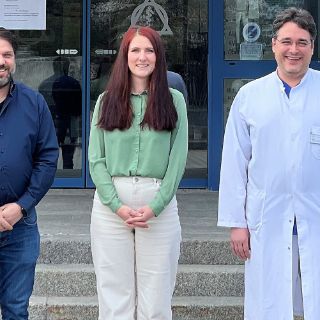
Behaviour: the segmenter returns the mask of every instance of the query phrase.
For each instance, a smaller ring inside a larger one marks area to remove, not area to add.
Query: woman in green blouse
[[[175,194],[184,171],[187,157],[188,135],[186,105],[182,94],[176,90],[168,88],[164,47],[158,33],[149,27],[131,27],[124,35],[106,90],[98,99],[93,116],[90,135],[89,150],[89,161],[91,177],[96,186],[96,191],[93,204],[91,224],[91,236],[93,260],[96,274],[99,305],[99,320],[153,320],[163,320],[172,319],[171,306],[180,249],[181,231]]]

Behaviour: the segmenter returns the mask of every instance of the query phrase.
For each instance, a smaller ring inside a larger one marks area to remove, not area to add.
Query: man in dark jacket
[[[170,87],[179,91],[183,94],[185,100],[187,105],[188,105],[188,95],[186,85],[183,79],[180,74],[171,71],[167,71],[167,78],[169,87]]]
[[[33,287],[36,261],[39,254],[39,234],[35,207],[51,186],[55,175],[58,156],[58,144],[51,115],[43,96],[20,83],[13,82],[12,75],[15,70],[15,55],[17,44],[12,33],[0,27],[0,306],[3,320],[13,319],[17,320],[28,319],[28,306]]]

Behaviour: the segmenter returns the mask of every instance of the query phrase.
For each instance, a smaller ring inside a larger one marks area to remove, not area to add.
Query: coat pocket
[[[260,228],[262,221],[263,214],[264,210],[265,198],[265,192],[264,192],[260,190],[249,187],[247,189],[246,210],[246,216],[248,228],[251,230],[256,230]]]
[[[318,126],[312,126],[310,134],[310,139],[311,151],[313,155],[316,159],[320,159],[320,127]]]

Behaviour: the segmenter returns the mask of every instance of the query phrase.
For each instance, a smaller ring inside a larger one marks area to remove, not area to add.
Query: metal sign
[[[147,18],[148,25],[151,26],[152,20],[152,16],[156,13],[159,17],[162,23],[163,23],[163,27],[162,30],[156,30],[158,31],[160,35],[173,35],[173,33],[169,25],[168,15],[162,6],[158,4],[153,0],[145,0],[142,4],[135,8],[132,14],[131,19],[131,26],[135,26],[139,25],[139,20],[142,15],[145,14]]]

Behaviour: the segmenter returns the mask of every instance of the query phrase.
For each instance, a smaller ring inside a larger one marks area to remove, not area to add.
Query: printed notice
[[[46,0],[0,0],[0,26],[8,29],[15,30],[46,30]]]

